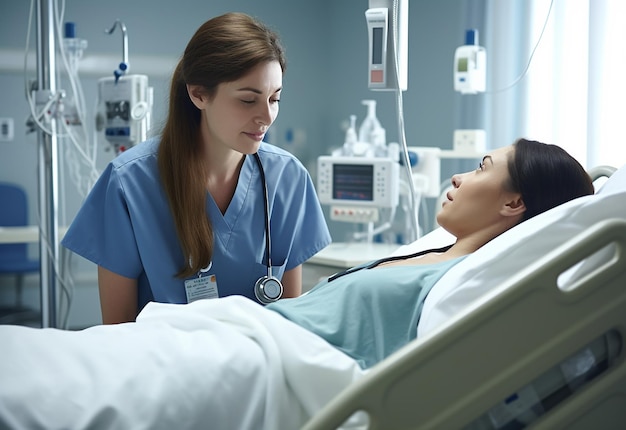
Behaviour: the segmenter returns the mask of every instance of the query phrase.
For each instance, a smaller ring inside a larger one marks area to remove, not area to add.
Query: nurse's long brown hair
[[[277,34],[255,19],[243,13],[228,13],[209,20],[198,29],[189,42],[171,80],[168,115],[162,134],[158,155],[159,172],[167,196],[185,261],[176,276],[189,277],[208,265],[212,259],[214,242],[212,225],[206,212],[207,190],[207,173],[201,157],[202,145],[200,134],[201,113],[190,100],[186,85],[201,85],[209,97],[214,96],[220,83],[236,81],[256,66],[265,62],[278,61],[284,73],[286,66],[285,55]]]

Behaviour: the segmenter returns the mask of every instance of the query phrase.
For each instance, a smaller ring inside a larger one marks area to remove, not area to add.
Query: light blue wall
[[[158,127],[165,117],[169,78],[167,69],[156,72],[132,70],[134,56],[160,55],[175,63],[196,28],[210,17],[231,10],[243,11],[258,17],[280,33],[287,52],[288,62],[280,115],[271,139],[277,144],[293,151],[308,166],[314,177],[316,158],[343,143],[345,125],[350,114],[356,114],[360,123],[366,112],[360,100],[373,98],[378,101],[377,113],[390,141],[398,141],[397,116],[393,93],[368,91],[366,84],[367,36],[364,15],[369,0],[328,0],[306,1],[282,0],[184,0],[174,1],[152,0],[66,0],[65,21],[76,21],[78,36],[89,41],[85,56],[114,55],[121,60],[121,32],[107,35],[103,31],[120,18],[128,28],[131,72],[148,74],[155,93],[154,124]],[[404,94],[405,133],[408,145],[452,148],[453,129],[469,126],[459,106],[460,96],[453,91],[452,68],[454,51],[463,41],[465,29],[475,24],[468,22],[465,0],[411,0],[409,8],[409,88]],[[15,119],[15,139],[11,142],[0,142],[0,180],[16,182],[24,186],[31,197],[31,221],[36,224],[37,180],[36,134],[26,134],[25,121],[28,117],[23,70],[0,63],[0,116]],[[26,41],[30,1],[0,0],[0,58],[7,59],[7,53],[23,52]],[[63,219],[70,221],[82,199],[70,182],[63,185]],[[83,293],[97,302],[84,307],[88,315],[79,315],[80,310],[71,310],[75,326],[88,324],[93,312],[98,312],[97,292]],[[87,101],[87,107],[92,108],[96,94],[97,78],[107,76],[104,71],[101,76],[91,74],[81,78]],[[98,157],[101,169],[114,155],[103,146]],[[288,131],[297,131],[305,140],[290,143],[286,137]],[[34,53],[36,36],[34,21],[30,34],[30,50]],[[0,278],[0,302],[6,294],[7,279]],[[336,231],[343,226],[332,225],[331,230]],[[29,77],[34,78],[37,74],[31,69]]]

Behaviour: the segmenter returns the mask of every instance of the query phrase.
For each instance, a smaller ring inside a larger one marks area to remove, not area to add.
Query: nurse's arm
[[[121,276],[98,265],[98,281],[102,320],[103,324],[113,324],[127,322],[132,322],[136,320],[138,304],[138,299],[137,280]]]
[[[297,297],[301,295],[302,291],[302,266],[300,265],[290,270],[285,271],[282,277],[281,282],[283,286],[283,297],[288,298]]]

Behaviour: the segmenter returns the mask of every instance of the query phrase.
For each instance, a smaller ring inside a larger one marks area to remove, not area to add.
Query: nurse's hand
[[[98,265],[98,281],[102,319],[103,324],[114,324],[128,322],[133,322],[136,320],[138,303],[137,297],[138,293],[137,288],[137,280],[121,276]]]
[[[302,266],[300,265],[288,271],[285,271],[282,277],[281,282],[283,286],[283,298],[291,298],[300,296],[302,292]]]

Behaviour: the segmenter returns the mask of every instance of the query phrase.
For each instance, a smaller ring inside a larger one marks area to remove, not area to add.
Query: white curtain
[[[612,165],[619,168],[626,163],[626,140],[621,126],[626,123],[626,27],[626,0],[492,0],[486,2],[485,13],[486,38],[485,42],[488,58],[488,80],[484,112],[490,147],[502,146],[521,136],[559,145],[566,149],[587,168],[599,165]]]

